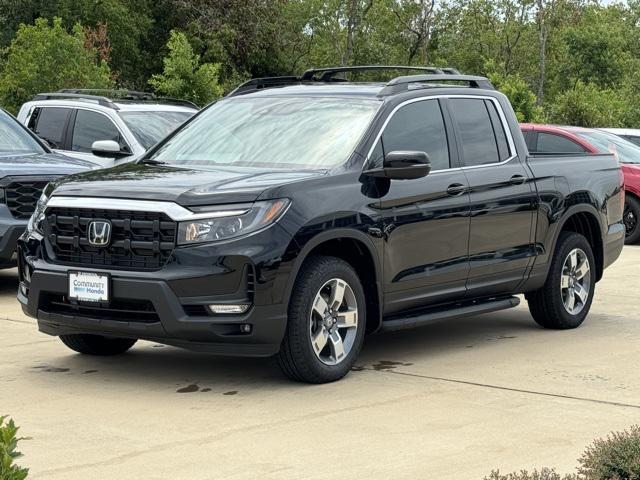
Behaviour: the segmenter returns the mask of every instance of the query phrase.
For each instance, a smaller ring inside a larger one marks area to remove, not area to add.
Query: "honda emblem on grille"
[[[88,241],[91,246],[103,247],[108,245],[110,241],[111,237],[111,223],[107,221],[91,221],[88,226]]]

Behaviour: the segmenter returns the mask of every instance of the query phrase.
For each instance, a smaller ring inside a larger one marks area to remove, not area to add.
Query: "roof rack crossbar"
[[[474,88],[491,90],[495,89],[489,80],[485,77],[447,73],[442,74],[416,75],[397,77],[390,81],[380,93],[379,96],[386,96],[409,90],[412,84],[429,83],[434,83],[461,82],[466,83],[469,87]]]
[[[311,69],[304,72],[300,78],[301,80],[306,81],[316,80],[322,82],[335,81],[334,76],[339,73],[350,72],[389,70],[420,71],[435,74],[444,73],[445,70],[438,67],[425,66],[427,67],[417,66],[385,65],[368,65],[366,66],[346,66]],[[456,69],[447,69],[451,71]]]
[[[389,65],[368,65],[364,66],[343,66],[308,69],[300,76],[289,76],[256,78],[246,81],[231,92],[226,96],[231,97],[253,92],[262,89],[316,82],[320,83],[341,82],[346,80],[334,77],[338,74],[346,72],[356,72],[390,70],[395,70],[425,72],[423,75],[403,76],[395,78],[389,82],[383,91],[383,95],[408,89],[408,87],[403,87],[403,79],[412,79],[409,83],[433,81],[467,81],[472,86],[480,88],[493,88],[487,79],[480,77],[468,77],[460,74],[457,69],[449,67],[415,66]],[[473,78],[477,81],[473,84],[469,81]],[[419,78],[427,80],[414,80]],[[387,88],[393,86],[391,90]]]

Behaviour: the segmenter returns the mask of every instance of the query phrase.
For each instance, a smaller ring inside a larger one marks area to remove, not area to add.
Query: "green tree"
[[[556,97],[553,103],[549,104],[549,116],[552,123],[589,127],[624,127],[630,113],[628,100],[622,92],[611,89],[599,87],[593,84],[589,84],[578,81],[574,88],[566,91]]]
[[[541,107],[537,105],[536,96],[525,81],[517,74],[507,75],[503,75],[494,71],[494,73],[489,73],[488,76],[494,86],[508,97],[515,112],[519,122],[538,122],[542,121],[543,115],[543,111]],[[490,69],[493,67],[484,67]]]
[[[149,82],[160,95],[190,100],[199,105],[205,105],[222,95],[223,89],[219,82],[220,64],[208,63],[201,63],[199,55],[194,52],[185,34],[181,32],[172,31],[167,46],[170,54],[164,59],[164,70],[162,74],[154,75]]]
[[[109,68],[104,61],[96,64],[97,52],[85,49],[85,39],[82,27],[77,23],[70,35],[63,27],[61,19],[55,18],[52,23],[45,19],[37,19],[34,25],[21,25],[15,38],[7,49],[0,73],[0,104],[12,112],[16,112],[22,104],[36,94],[45,91],[53,91],[63,88],[108,88],[113,86]]]

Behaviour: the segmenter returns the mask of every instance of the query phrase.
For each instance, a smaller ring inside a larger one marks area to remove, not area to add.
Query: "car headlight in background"
[[[185,245],[226,240],[258,231],[276,222],[286,210],[290,203],[288,198],[256,202],[249,207],[229,209],[211,210],[211,217],[181,222],[178,229],[178,245]]]

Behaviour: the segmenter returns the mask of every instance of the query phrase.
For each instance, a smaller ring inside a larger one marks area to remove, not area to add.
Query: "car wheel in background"
[[[69,335],[63,335],[59,337],[64,344],[71,349],[79,353],[100,356],[109,356],[123,353],[130,349],[137,341],[136,339],[116,338],[102,336],[98,335],[82,334],[73,334]]]
[[[626,235],[625,240],[625,244],[637,244],[640,240],[640,228],[639,224],[640,218],[640,201],[636,198],[631,196],[627,196],[625,202],[623,218],[624,222]]]

